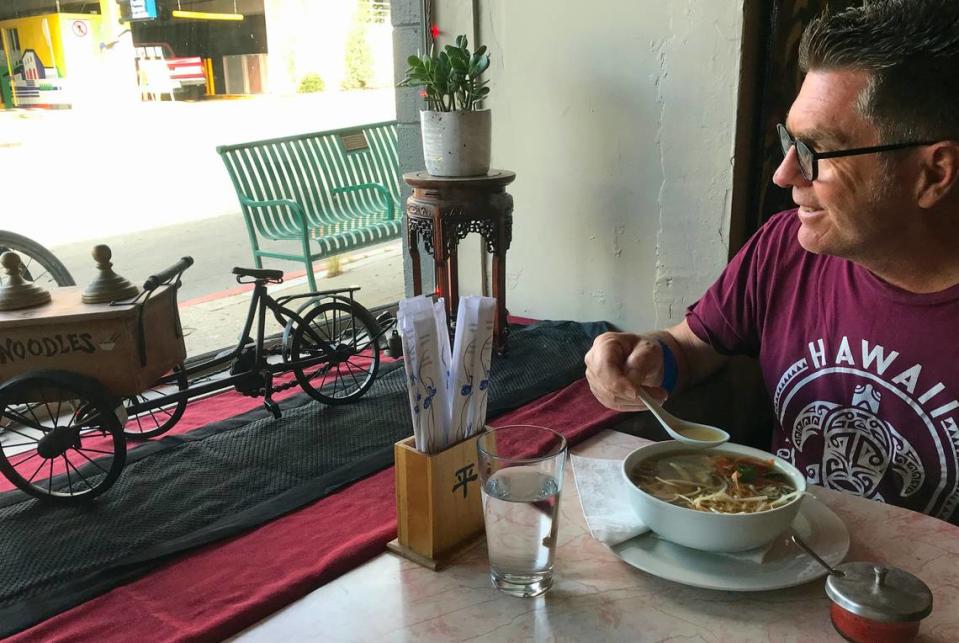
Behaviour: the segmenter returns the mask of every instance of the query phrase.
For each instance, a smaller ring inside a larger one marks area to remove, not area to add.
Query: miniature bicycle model
[[[382,330],[369,311],[353,299],[357,286],[274,298],[268,293],[267,285],[283,283],[281,270],[233,268],[238,282],[254,284],[249,311],[236,348],[184,369],[185,350],[175,298],[181,275],[194,261],[186,256],[170,268],[146,280],[139,295],[131,300],[98,305],[80,304],[78,288],[55,290],[54,301],[26,315],[0,312],[0,350],[0,470],[11,483],[32,496],[62,503],[93,498],[105,492],[118,479],[126,459],[126,439],[148,439],[169,431],[181,417],[189,400],[232,387],[244,394],[263,397],[265,406],[276,418],[281,414],[272,394],[298,384],[310,396],[329,405],[356,401],[372,386],[379,366]],[[265,347],[265,326],[267,310],[284,329],[281,345],[272,350]],[[228,369],[229,375],[196,380],[197,375]],[[292,372],[294,380],[274,385],[274,377]],[[290,305],[302,302],[296,311]]]

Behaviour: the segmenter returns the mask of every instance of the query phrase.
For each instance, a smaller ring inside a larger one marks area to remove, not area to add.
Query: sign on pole
[[[156,0],[130,0],[131,20],[154,20],[158,16]]]

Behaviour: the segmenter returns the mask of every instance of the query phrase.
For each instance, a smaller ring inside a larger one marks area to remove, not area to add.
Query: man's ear
[[[920,163],[920,171],[916,187],[917,204],[923,208],[931,208],[940,203],[942,199],[952,191],[958,189],[956,184],[959,183],[959,141],[941,141],[927,147],[923,152]]]

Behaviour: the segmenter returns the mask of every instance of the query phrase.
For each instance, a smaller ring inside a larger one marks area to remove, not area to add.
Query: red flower
[[[440,30],[438,26],[439,25],[433,24],[430,29],[430,31],[432,39],[437,39],[440,33]]]
[[[421,90],[419,93],[420,97],[426,98],[428,95],[427,91],[425,90]]]

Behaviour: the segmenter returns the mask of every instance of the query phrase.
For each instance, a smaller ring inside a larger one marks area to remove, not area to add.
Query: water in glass
[[[492,580],[496,587],[510,594],[525,597],[537,596],[547,591],[552,583],[557,524],[556,517],[559,500],[560,486],[555,478],[536,467],[515,466],[496,471],[486,481],[483,488],[484,515]]]

